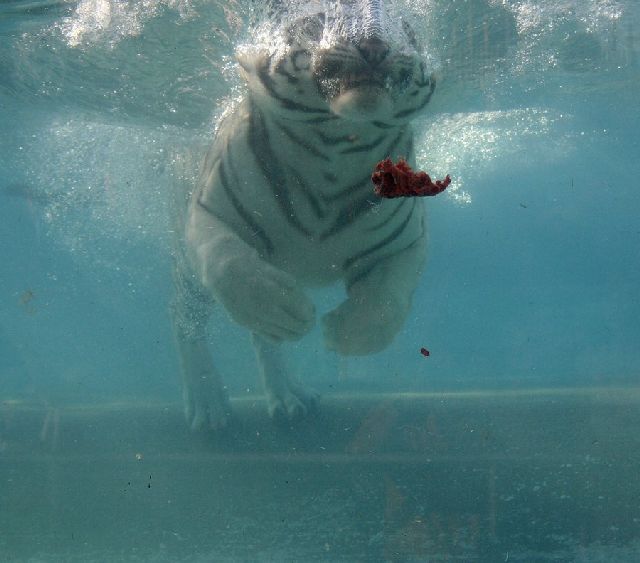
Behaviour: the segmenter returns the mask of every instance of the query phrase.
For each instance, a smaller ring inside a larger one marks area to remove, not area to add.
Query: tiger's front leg
[[[323,317],[323,326],[325,341],[327,348],[343,355],[367,355],[381,351],[387,347],[403,326],[410,309],[412,296],[423,272],[425,260],[425,240],[422,238],[403,251],[380,261],[365,275],[353,283],[348,290],[348,297],[340,306]]]
[[[193,268],[201,284],[217,302],[221,303],[234,321],[254,332],[276,341],[299,339],[313,327],[315,320],[315,309],[311,301],[302,290],[294,277],[270,264],[261,257],[256,249],[247,244],[222,221],[195,203],[187,227],[187,242]]]
[[[280,346],[254,333],[253,342],[257,360],[263,383],[269,415],[277,422],[286,422],[302,418],[315,409],[318,398],[317,392],[305,389],[301,383],[290,373],[285,364]]]

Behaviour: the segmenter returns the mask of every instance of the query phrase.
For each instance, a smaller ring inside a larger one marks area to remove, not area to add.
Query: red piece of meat
[[[396,165],[388,158],[377,163],[371,178],[375,186],[374,190],[377,195],[384,198],[413,197],[433,196],[444,191],[451,182],[451,178],[448,174],[444,180],[438,180],[432,181],[429,175],[424,171],[414,172],[405,160],[400,158]]]

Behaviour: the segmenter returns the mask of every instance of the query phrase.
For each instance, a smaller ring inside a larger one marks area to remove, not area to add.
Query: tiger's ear
[[[251,77],[256,75],[262,70],[267,67],[269,59],[268,51],[250,46],[242,46],[236,50],[235,57],[241,68],[241,75],[248,83],[251,79]]]

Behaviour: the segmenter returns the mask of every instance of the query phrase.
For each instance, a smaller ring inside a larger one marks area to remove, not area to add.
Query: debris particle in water
[[[423,347],[420,350],[420,352],[423,356],[428,357],[430,356],[430,351],[427,349]]]
[[[20,304],[23,308],[28,314],[33,314],[36,312],[36,308],[34,307],[33,302],[36,296],[34,290],[30,289],[26,289],[20,296],[19,300]]]
[[[27,305],[32,301],[35,296],[35,295],[33,291],[34,290],[28,289],[22,293],[20,297],[20,301],[22,305]]]

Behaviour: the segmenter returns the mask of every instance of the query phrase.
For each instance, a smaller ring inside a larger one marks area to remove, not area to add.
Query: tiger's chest
[[[370,177],[375,164],[383,158],[412,157],[412,132],[407,126],[393,130],[383,130],[369,124],[351,124],[335,118],[325,125],[279,120],[245,104],[213,146],[204,175],[207,179],[201,198],[247,242],[256,248],[266,260],[311,284],[329,282],[340,277],[359,260],[373,259],[381,252],[391,252],[419,236],[422,222],[422,206],[408,200],[382,200],[374,194]]]

